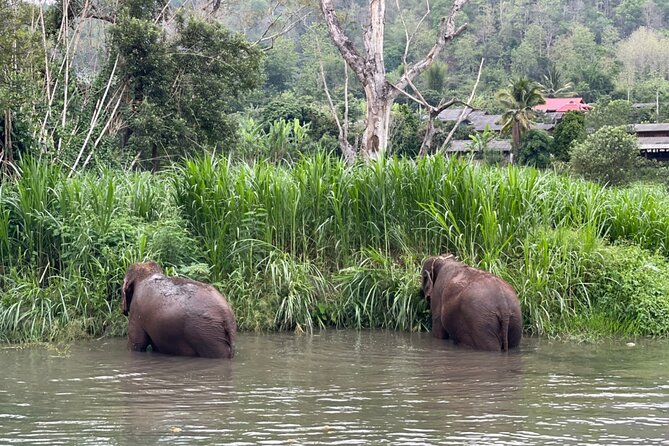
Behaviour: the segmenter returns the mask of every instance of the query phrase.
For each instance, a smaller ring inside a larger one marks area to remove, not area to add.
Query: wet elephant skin
[[[162,269],[154,262],[132,264],[128,269],[124,279],[122,293],[122,306],[124,314],[128,316],[128,348],[135,351],[146,351],[150,345],[153,351],[173,355],[230,358],[234,356],[236,334],[237,328],[233,310],[223,295],[210,285],[185,278],[164,276]]]
[[[452,256],[432,256],[424,261],[422,269],[422,282],[421,291],[430,306],[432,314],[432,333],[434,337],[453,340],[457,344],[462,344],[478,350],[505,351],[518,346],[522,335],[522,316],[519,300],[515,291],[509,284],[500,278],[485,271],[468,266],[458,261]]]

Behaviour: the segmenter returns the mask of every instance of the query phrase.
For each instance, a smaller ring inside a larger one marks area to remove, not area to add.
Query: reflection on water
[[[525,339],[519,351],[503,354],[462,350],[424,334],[381,332],[328,331],[309,336],[239,334],[237,357],[233,360],[185,358],[127,352],[123,339],[74,344],[65,354],[49,349],[0,348],[0,444],[26,443],[31,444],[337,444],[669,444],[669,341],[645,341],[630,349],[623,342],[600,345],[577,345]]]

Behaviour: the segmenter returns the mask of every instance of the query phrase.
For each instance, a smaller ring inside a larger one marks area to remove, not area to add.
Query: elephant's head
[[[122,290],[122,306],[123,314],[127,316],[129,312],[131,301],[133,297],[134,289],[136,283],[147,278],[156,273],[160,274],[164,273],[162,269],[156,262],[145,262],[143,263],[135,263],[128,268],[124,278]]]
[[[455,259],[454,255],[449,254],[445,255],[428,257],[423,263],[421,276],[422,280],[421,287],[421,293],[429,305],[431,303],[433,284],[442,268],[447,261]]]

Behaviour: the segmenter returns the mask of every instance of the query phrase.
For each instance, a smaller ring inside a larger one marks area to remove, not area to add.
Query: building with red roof
[[[587,111],[591,109],[590,105],[586,104],[582,97],[576,97],[574,98],[545,98],[545,103],[533,107],[534,110],[549,113],[563,113],[574,110],[579,111]]]

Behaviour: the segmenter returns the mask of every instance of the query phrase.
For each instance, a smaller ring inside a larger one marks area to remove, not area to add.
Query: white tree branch
[[[365,62],[356,49],[348,36],[344,32],[340,22],[336,15],[332,0],[321,0],[321,9],[330,35],[335,45],[363,85],[366,81],[365,68]]]
[[[469,108],[465,107],[458,118],[453,128],[449,133],[447,137],[438,150],[443,152],[452,138],[457,128],[464,119],[473,111],[473,107]],[[482,57],[479,68],[477,78],[469,98],[468,103],[471,103],[480,80],[481,75],[484,62],[484,60]]]
[[[421,26],[424,21],[430,13],[431,11],[429,0],[426,0],[426,13],[422,16],[411,35],[409,35],[408,30],[401,7],[400,8],[399,0],[396,0],[396,6],[399,12],[400,19],[403,25],[406,40],[404,53],[402,58],[402,62],[406,65],[408,64],[407,57],[408,59],[408,54],[411,43]]]
[[[467,23],[455,29],[455,18],[457,14],[469,0],[455,0],[448,17],[442,18],[438,34],[437,41],[428,53],[425,58],[408,67],[396,85],[400,90],[404,90],[407,85],[409,80],[412,80],[431,65],[448,42],[454,39],[463,32],[467,27]]]

